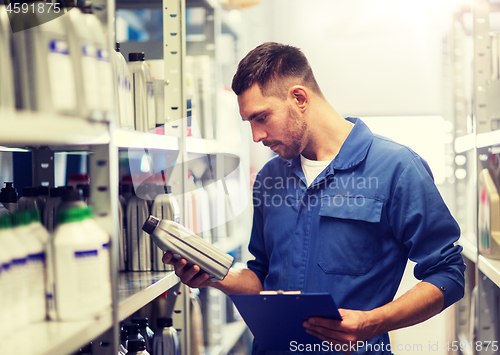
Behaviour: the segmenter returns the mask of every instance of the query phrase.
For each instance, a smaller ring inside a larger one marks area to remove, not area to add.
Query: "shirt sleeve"
[[[392,195],[389,218],[392,229],[397,239],[408,248],[408,258],[416,263],[414,274],[417,279],[428,282],[436,286],[444,295],[444,309],[462,298],[464,294],[464,277],[465,265],[461,255],[462,247],[454,244],[460,236],[460,230],[458,224],[452,216],[442,198],[433,180],[432,174],[426,162],[419,157],[415,157],[402,172],[398,180]]]
[[[259,173],[256,178],[253,188],[253,222],[251,235],[249,245],[249,251],[256,259],[247,261],[247,267],[257,275],[263,286],[264,284],[264,280],[268,273],[269,267],[269,262],[266,251],[263,231],[264,227],[263,214],[263,197],[261,191],[262,184],[261,181],[261,174]]]

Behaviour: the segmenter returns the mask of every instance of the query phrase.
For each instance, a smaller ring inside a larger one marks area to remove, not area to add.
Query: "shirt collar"
[[[355,124],[340,150],[338,154],[330,165],[333,169],[340,170],[345,170],[357,165],[364,160],[373,140],[373,134],[366,124],[359,118],[348,117],[345,119]],[[292,159],[287,160],[280,157],[279,159],[288,167],[292,166],[299,167],[301,166],[300,155]]]

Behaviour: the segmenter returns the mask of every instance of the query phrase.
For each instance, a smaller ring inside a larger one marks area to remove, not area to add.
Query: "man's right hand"
[[[186,259],[182,258],[178,260],[174,258],[172,252],[166,252],[162,259],[163,263],[168,264],[174,266],[175,274],[180,278],[181,282],[192,288],[202,288],[211,286],[215,283],[209,280],[208,282],[209,274],[200,270],[202,269],[197,265],[189,265]]]

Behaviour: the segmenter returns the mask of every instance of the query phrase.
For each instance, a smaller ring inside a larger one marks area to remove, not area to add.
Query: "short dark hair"
[[[257,82],[264,96],[274,95],[283,99],[286,98],[288,87],[286,78],[292,78],[299,79],[302,85],[309,87],[315,92],[322,96],[322,94],[313,74],[312,69],[306,57],[299,48],[274,42],[267,42],[258,46],[252,50],[240,61],[232,82],[232,89],[237,95],[241,94]]]

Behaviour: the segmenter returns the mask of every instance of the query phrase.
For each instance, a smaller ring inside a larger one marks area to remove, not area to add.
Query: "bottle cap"
[[[80,190],[75,190],[71,188],[72,189],[64,189],[63,193],[62,194],[62,201],[65,202],[71,202],[82,201],[82,197],[81,192]]]
[[[49,187],[45,186],[38,186],[38,195],[41,196],[45,196],[49,195]]]
[[[50,197],[61,197],[62,195],[63,190],[59,188],[57,188],[53,187],[55,188],[50,188],[49,193],[50,193]]]
[[[128,352],[133,352],[144,351],[146,348],[145,340],[143,339],[131,339],[133,340],[128,340],[127,347]]]
[[[173,323],[172,318],[168,317],[158,317],[157,320],[157,327],[160,328],[169,327],[173,326]]]
[[[24,197],[34,197],[38,196],[38,188],[36,187],[23,187],[22,191]]]
[[[8,229],[12,227],[12,220],[10,214],[0,215],[0,229]]]
[[[159,223],[160,221],[159,219],[153,216],[149,216],[148,218],[142,227],[142,229],[147,233],[151,235]]]
[[[57,222],[60,223],[66,223],[77,222],[81,221],[86,218],[85,217],[85,213],[84,208],[70,208],[66,209],[63,209],[58,211],[57,216]]]
[[[132,335],[141,333],[140,332],[140,328],[138,324],[137,323],[127,322],[123,322],[122,325],[122,329],[127,332],[128,335],[132,334]]]
[[[12,218],[13,226],[17,227],[18,226],[22,226],[29,225],[31,222],[31,212],[28,210],[17,210],[12,216]]]
[[[18,200],[18,196],[17,191],[13,186],[13,182],[5,182],[6,186],[0,190],[0,202],[5,203],[16,203]]]
[[[140,61],[144,61],[145,59],[145,57],[144,52],[132,52],[134,53],[129,53],[129,62]]]

